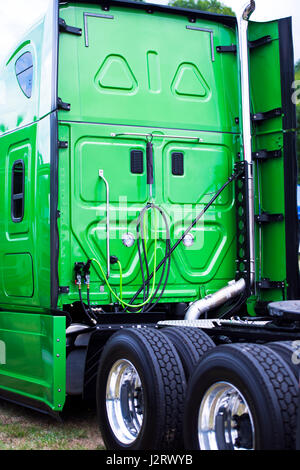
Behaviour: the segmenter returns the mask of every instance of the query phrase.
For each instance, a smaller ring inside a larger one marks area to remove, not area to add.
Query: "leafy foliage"
[[[297,123],[298,127],[297,134],[297,147],[298,165],[298,182],[300,185],[300,104],[298,104],[296,109],[297,111]]]
[[[176,6],[182,8],[186,8],[195,9],[203,11],[207,11],[220,14],[235,16],[235,14],[231,8],[226,6],[222,3],[216,0],[171,0],[169,3],[170,6]]]

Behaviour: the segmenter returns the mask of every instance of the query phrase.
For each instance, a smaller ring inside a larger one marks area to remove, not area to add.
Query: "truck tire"
[[[197,328],[179,327],[166,327],[160,331],[169,338],[175,347],[182,363],[187,381],[188,380],[202,356],[216,345],[207,334]]]
[[[194,372],[188,384],[184,420],[184,436],[185,448],[191,450],[237,450],[241,449],[268,450],[281,450],[294,448],[295,444],[297,405],[298,407],[298,386],[294,375],[278,353],[265,346],[253,344],[234,344],[218,346],[208,352],[200,362]]]
[[[150,328],[128,329],[117,331],[108,341],[102,353],[98,369],[96,397],[99,423],[102,436],[107,449],[120,450],[168,450],[176,448],[182,443],[183,413],[186,384],[183,367],[176,350],[168,338],[158,331]]]
[[[269,343],[265,346],[267,346],[278,353],[294,373],[296,379],[298,380],[300,371],[299,366],[297,363],[293,362],[293,359],[294,355],[297,355],[297,349],[293,345],[293,341],[285,341],[283,342],[275,342]],[[299,346],[298,348],[299,351]]]

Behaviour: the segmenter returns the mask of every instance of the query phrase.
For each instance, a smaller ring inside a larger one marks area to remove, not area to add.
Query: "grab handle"
[[[147,184],[152,185],[153,183],[153,143],[148,141],[146,147],[146,151],[147,171]]]
[[[104,181],[106,188],[106,248],[107,254],[106,252],[107,260],[107,280],[110,276],[110,219],[109,198],[109,186],[108,182],[104,176],[104,173],[102,169],[99,169],[99,177]]]

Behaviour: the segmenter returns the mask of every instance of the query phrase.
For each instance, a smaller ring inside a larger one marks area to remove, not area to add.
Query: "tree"
[[[214,13],[222,14],[226,15],[235,16],[235,14],[231,8],[226,6],[222,3],[216,0],[170,0],[169,5],[175,7],[195,9],[203,11],[208,11]]]
[[[298,60],[295,66],[295,70],[296,74],[298,72],[300,72],[300,60]]]

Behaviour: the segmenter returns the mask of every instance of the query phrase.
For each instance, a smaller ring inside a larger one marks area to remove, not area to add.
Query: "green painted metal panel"
[[[0,364],[0,387],[3,391],[26,397],[43,403],[54,411],[60,411],[64,404],[65,398],[66,356],[66,345],[65,334],[66,326],[64,317],[56,317],[48,315],[33,314],[17,312],[0,311],[0,340],[5,346],[5,356]]]
[[[11,253],[4,256],[3,270],[4,284],[4,291],[7,296],[16,297],[32,297],[34,292],[33,275],[33,264],[31,255],[28,253],[23,253],[13,254]]]
[[[0,152],[1,156],[0,175],[0,340],[1,347],[0,370],[0,395],[35,406],[58,411],[62,409],[65,399],[66,357],[66,321],[64,317],[56,317],[49,314],[51,310],[51,245],[50,222],[53,179],[51,167],[57,144],[53,139],[53,123],[57,124],[55,116],[57,93],[56,87],[57,81],[58,2],[50,0],[43,3],[44,9],[40,19],[11,51],[7,51],[7,58],[1,67],[0,75],[1,87],[0,112]],[[22,201],[23,211],[15,216],[16,207],[21,207],[13,201]],[[29,61],[26,69],[25,56]]]
[[[46,0],[42,8],[40,8],[41,16],[38,22],[32,26],[29,32],[21,37],[18,37],[19,32],[15,30],[15,24],[11,25],[17,38],[18,42],[14,49],[6,51],[6,60],[1,64],[0,71],[1,92],[0,109],[0,135],[32,123],[37,121],[56,109],[56,80],[53,79],[53,72],[56,66],[57,20],[57,2],[52,0]],[[33,68],[32,75],[32,93],[30,99],[25,95],[20,86],[17,75],[16,64],[20,58],[24,53],[30,53],[32,57]],[[29,10],[30,8],[30,2],[26,2]],[[5,41],[2,46],[5,48]],[[7,25],[9,26],[9,19]]]
[[[49,203],[50,185],[50,117],[48,116],[38,122],[3,136],[0,139],[0,149],[4,164],[1,166],[0,173],[1,186],[3,190],[0,202],[0,295],[0,305],[4,308],[21,306],[36,307],[41,309],[50,307],[50,233],[49,229],[50,211]],[[19,161],[24,162],[24,217],[19,223],[12,220],[12,170],[14,163]]]
[[[149,199],[149,189],[146,183],[146,139],[142,137],[126,136],[125,133],[154,133],[154,173],[153,200],[164,209],[170,218],[171,244],[175,242],[209,200],[232,173],[239,147],[238,126],[238,88],[237,59],[234,55],[217,53],[215,46],[235,42],[235,30],[212,21],[199,19],[192,24],[183,16],[160,13],[150,15],[143,11],[112,6],[107,14],[97,5],[61,5],[60,14],[68,24],[82,29],[82,36],[60,34],[58,92],[64,102],[70,103],[70,111],[59,111],[59,139],[68,142],[68,149],[61,149],[59,161],[59,278],[60,285],[70,286],[70,293],[60,295],[59,306],[78,300],[78,292],[74,282],[74,263],[95,257],[106,270],[106,198],[105,185],[99,178],[99,169],[103,170],[110,188],[110,253],[119,257],[123,268],[123,298],[129,300],[142,283],[136,243],[129,249],[122,244],[122,236],[128,232],[135,234],[137,216]],[[191,301],[220,288],[235,276],[235,223],[234,190],[231,186],[220,197],[212,208],[192,232],[194,243],[189,249],[181,244],[173,254],[169,281],[162,302]],[[113,300],[96,266],[92,266],[91,278],[91,303],[108,304]],[[144,171],[140,174],[133,174],[130,165],[131,150],[143,151]],[[184,161],[184,176],[172,175],[171,160],[173,152],[182,153]],[[157,255],[161,260],[165,250],[164,229],[160,227]],[[117,292],[120,278],[117,267],[112,265],[110,282]],[[148,256],[151,267],[153,262],[153,233],[149,232]],[[159,138],[171,134],[174,138]]]
[[[238,127],[235,120],[238,114],[238,99],[237,60],[233,55],[223,55],[216,52],[216,45],[235,42],[235,31],[212,21],[201,20],[191,23],[183,16],[158,13],[151,15],[139,10],[122,8],[113,6],[107,14],[97,5],[76,5],[68,4],[60,7],[60,15],[67,23],[83,29],[82,37],[66,34],[60,35],[59,94],[63,101],[71,104],[70,112],[61,111],[58,118],[72,121],[76,121],[186,129],[196,129],[229,132],[238,132]],[[230,89],[223,84],[230,83]]]
[[[111,254],[118,256],[123,268],[123,299],[131,297],[141,284],[141,278],[136,241],[130,249],[122,244],[122,236],[127,233],[136,233],[136,217],[149,198],[145,170],[146,141],[142,138],[125,136],[111,137],[111,133],[126,132],[139,133],[139,128],[119,128],[115,126],[92,125],[77,123],[59,125],[59,139],[69,141],[68,149],[60,149],[59,184],[59,203],[60,217],[58,221],[60,236],[60,250],[59,273],[60,285],[70,285],[70,293],[62,295],[64,304],[78,299],[78,293],[74,281],[73,263],[95,257],[106,267],[106,193],[104,184],[99,177],[99,169],[103,169],[110,186],[110,240]],[[172,244],[176,241],[216,191],[232,173],[238,146],[237,136],[213,133],[201,133],[204,142],[199,143],[182,139],[154,139],[154,166],[155,180],[153,189],[154,201],[165,210],[170,221]],[[200,284],[206,293],[216,290],[235,275],[235,216],[233,187],[229,187],[219,198],[211,209],[192,232],[195,242],[189,249],[181,244],[173,254],[170,278],[163,301],[192,300],[200,296]],[[106,304],[112,301],[101,276],[93,268],[91,278],[91,302]],[[130,154],[133,148],[141,150],[144,156],[144,173],[132,174],[130,168]],[[171,156],[173,152],[181,152],[184,157],[184,176],[173,176],[171,166]],[[165,250],[164,229],[161,224],[157,258],[162,259]],[[118,289],[119,279],[118,269],[113,268],[110,283]],[[148,250],[149,262],[153,262],[153,233]],[[196,132],[185,131],[187,137],[199,136]],[[161,129],[166,135],[168,130]]]

